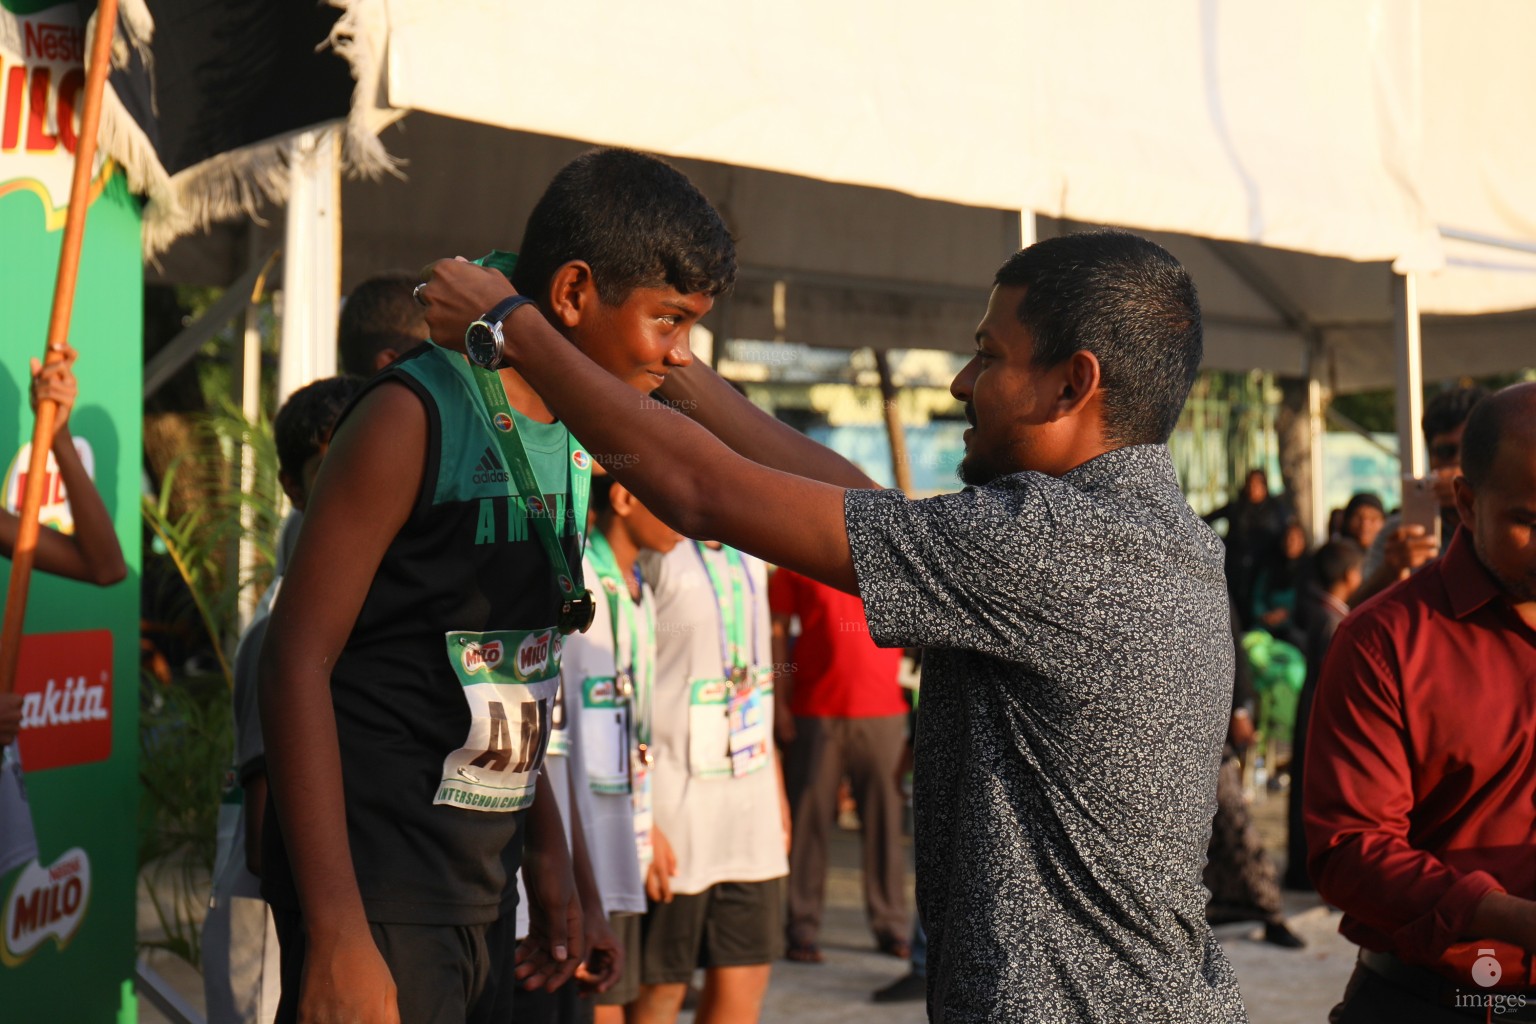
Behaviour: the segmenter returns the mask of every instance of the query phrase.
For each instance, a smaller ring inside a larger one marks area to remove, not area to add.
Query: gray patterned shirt
[[[1233,693],[1233,652],[1220,539],[1187,507],[1165,446],[1133,446],[1100,456],[1057,479],[1030,471],[920,502],[891,491],[850,491],[844,514],[860,589],[877,644],[926,648],[916,749],[915,800],[919,908],[929,933],[929,1016],[939,1022],[1239,1022],[1247,1020],[1232,969],[1205,922],[1202,872],[1215,804],[1216,775]]]

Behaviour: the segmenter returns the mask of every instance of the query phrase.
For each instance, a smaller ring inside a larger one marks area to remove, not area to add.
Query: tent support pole
[[[893,477],[897,488],[908,495],[912,492],[911,464],[906,445],[904,428],[900,416],[898,396],[890,369],[887,353],[880,349],[872,349],[879,380],[879,386],[891,453]]]
[[[256,424],[261,416],[261,361],[260,298],[265,289],[266,277],[265,269],[257,278],[244,311],[242,341],[236,361],[236,377],[242,414],[248,423]],[[238,541],[236,586],[251,579],[256,567],[257,551],[252,535],[255,529],[255,508],[248,503],[241,507],[241,533]],[[255,454],[251,445],[244,445],[240,457],[240,485],[242,493],[252,494],[257,486]],[[258,596],[253,587],[236,594],[237,624],[242,634],[255,614]],[[264,264],[255,229],[248,231],[248,257],[251,267]],[[232,648],[228,653],[232,659],[234,652]]]
[[[1394,275],[1393,288],[1394,312],[1394,335],[1396,358],[1396,420],[1401,468],[1404,475],[1423,476],[1427,470],[1425,444],[1419,427],[1423,413],[1422,348],[1416,277],[1410,274]]]
[[[332,128],[301,133],[290,145],[290,193],[286,210],[284,247],[282,341],[280,352],[277,401],[280,406],[297,388],[336,374],[336,350],[341,270],[340,135]]]
[[[1328,540],[1329,512],[1326,491],[1324,452],[1325,425],[1322,371],[1324,360],[1320,340],[1314,337],[1309,342],[1307,358],[1307,429],[1309,441],[1308,458],[1310,480],[1309,493],[1312,540],[1315,545]]]

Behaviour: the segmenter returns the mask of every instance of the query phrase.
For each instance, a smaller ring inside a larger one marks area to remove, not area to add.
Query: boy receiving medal
[[[525,304],[614,376],[645,393],[689,361],[688,332],[735,276],[734,247],[717,213],[681,174],[655,159],[625,150],[586,153],[559,172],[530,217],[512,279],[520,295],[483,312],[463,341],[471,358],[425,343],[381,373],[343,417],[318,480],[262,655],[261,684],[273,812],[265,852],[264,894],[273,905],[283,948],[283,999],[277,1019],[475,1022],[508,1019],[512,994],[513,875],[521,865],[528,883],[533,925],[515,972],[522,985],[553,989],[570,977],[586,952],[583,927],[607,930],[579,905],[559,816],[542,775],[563,645],[589,621],[592,605],[580,573],[590,457],[517,374],[501,365],[502,324]]]

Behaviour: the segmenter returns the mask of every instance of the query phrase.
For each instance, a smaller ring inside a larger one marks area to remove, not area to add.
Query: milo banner
[[[130,571],[127,580],[105,589],[34,572],[16,684],[25,701],[18,748],[26,803],[37,848],[19,864],[0,867],[0,1019],[5,1024],[92,1024],[135,1020],[136,1005],[131,986],[135,936],[139,515],[142,354],[142,279],[139,208],[114,167],[97,162],[69,340],[78,350],[79,398],[68,421],[76,446],[113,518]],[[12,512],[19,508],[30,447],[29,358],[43,354],[83,98],[85,39],[78,5],[0,0],[0,464],[5,470],[0,499]],[[69,533],[73,528],[69,501],[50,454],[41,518],[46,526]],[[0,821],[0,855],[25,825],[12,815]]]

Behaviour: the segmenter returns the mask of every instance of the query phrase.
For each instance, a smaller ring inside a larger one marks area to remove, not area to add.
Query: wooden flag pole
[[[95,156],[103,93],[116,25],[118,0],[99,0],[96,16],[96,30],[89,58],[82,117],[44,359],[46,365],[60,361],[68,335],[89,198],[91,173]],[[30,580],[39,532],[39,515],[47,460],[54,436],[57,404],[45,399],[38,405],[19,526],[7,591],[3,628],[0,632],[0,693],[13,693]]]

